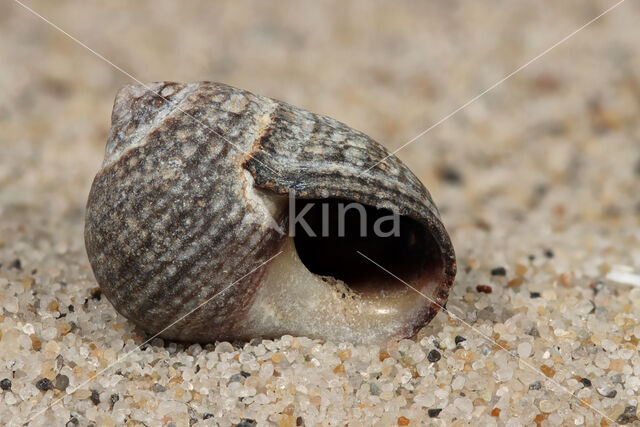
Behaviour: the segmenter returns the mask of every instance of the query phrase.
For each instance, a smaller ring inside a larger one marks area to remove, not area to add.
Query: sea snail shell
[[[92,185],[87,205],[85,241],[90,263],[103,293],[120,313],[145,330],[178,341],[248,340],[255,337],[276,337],[287,334],[358,343],[377,342],[411,335],[432,319],[446,300],[456,272],[454,249],[426,188],[394,155],[369,170],[371,166],[388,156],[388,152],[372,139],[336,120],[219,83],[204,82],[187,84],[160,82],[146,86],[134,85],[121,88],[115,100],[104,162]],[[336,212],[349,201],[364,204],[365,220],[357,208],[346,214],[346,236],[337,238],[335,224],[330,222],[327,234],[319,232],[324,214]],[[394,212],[399,215],[400,235],[359,237],[360,224],[370,231],[375,221]],[[288,231],[291,203],[318,237],[294,229],[295,238]],[[430,298],[424,298],[356,252],[365,254]],[[213,296],[210,301],[173,325],[171,324]],[[281,251],[280,255],[256,270],[252,270]]]

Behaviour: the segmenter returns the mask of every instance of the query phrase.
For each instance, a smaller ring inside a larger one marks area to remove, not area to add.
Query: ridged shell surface
[[[370,170],[366,169],[389,155],[385,149],[365,135],[333,119],[304,111],[293,106],[219,83],[202,82],[187,84],[164,82],[145,85],[131,85],[120,90],[115,101],[104,163],[94,180],[87,203],[85,241],[89,259],[96,278],[106,296],[120,313],[147,331],[170,339],[204,342],[223,339],[250,339],[244,321],[269,266],[259,267],[285,245],[287,221],[286,196],[293,188],[298,199],[340,198],[390,210],[418,221],[436,239],[442,258],[442,280],[408,327],[389,333],[409,335],[435,315],[439,305],[444,304],[455,274],[455,257],[451,243],[427,190],[401,162],[392,156]],[[284,325],[281,331],[269,329],[268,335],[300,332]],[[331,339],[325,332],[318,336]]]

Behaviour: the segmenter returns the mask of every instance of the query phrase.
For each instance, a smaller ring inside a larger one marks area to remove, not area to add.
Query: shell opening
[[[364,297],[389,296],[407,293],[407,286],[358,253],[364,254],[429,297],[430,285],[443,279],[443,263],[438,245],[425,226],[411,218],[395,214],[391,211],[340,199],[304,200],[297,199],[295,207],[296,217],[301,215],[305,222],[299,221],[293,225],[295,248],[302,262],[310,272],[331,279],[342,281],[351,291]],[[411,298],[423,298],[411,291]]]
[[[360,204],[361,210],[352,209],[345,213],[343,225],[344,235],[340,234],[340,206],[348,206],[349,201],[337,199],[309,200],[296,199],[294,207],[289,214],[290,234],[284,238],[280,254],[269,264],[253,299],[243,330],[244,337],[275,337],[284,333],[320,337],[327,339],[365,343],[382,342],[390,337],[405,337],[411,335],[435,314],[435,306],[430,302],[438,299],[436,293],[445,279],[442,259],[439,247],[427,228],[411,218],[398,216],[399,236],[390,233],[391,220],[381,224],[380,220],[390,217],[391,212]],[[422,296],[360,255],[358,251],[374,260],[418,290]],[[382,235],[376,233],[376,223],[380,225]],[[303,212],[305,223],[296,221]]]

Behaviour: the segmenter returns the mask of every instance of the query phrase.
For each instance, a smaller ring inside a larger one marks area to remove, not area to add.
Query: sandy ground
[[[38,425],[368,425],[605,425],[636,423],[640,390],[640,76],[640,3],[629,0],[397,153],[431,190],[455,245],[460,270],[447,306],[461,321],[442,313],[414,338],[379,347],[287,337],[274,341],[184,346],[157,340],[136,350],[145,337],[99,296],[83,246],[83,211],[91,180],[101,163],[115,91],[131,79],[12,1],[0,2],[0,339],[0,411],[3,423]],[[610,1],[359,2],[118,2],[38,0],[27,4],[139,80],[221,81],[336,118],[395,149],[614,4]]]

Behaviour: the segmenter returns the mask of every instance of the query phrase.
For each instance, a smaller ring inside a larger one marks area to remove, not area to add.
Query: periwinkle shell
[[[94,180],[87,203],[85,241],[90,263],[103,293],[120,313],[150,333],[181,341],[247,340],[256,337],[274,337],[287,334],[356,342],[381,342],[390,338],[410,336],[431,319],[445,302],[456,271],[454,249],[426,188],[394,155],[368,170],[390,154],[371,138],[333,119],[220,83],[204,82],[186,84],[161,82],[123,87],[116,96],[104,162]],[[401,237],[359,237],[352,234],[315,238],[288,235],[289,204],[330,203],[332,211],[341,203],[360,202],[373,217],[392,212],[400,215]],[[370,257],[423,293],[426,299],[361,256],[357,251]]]

